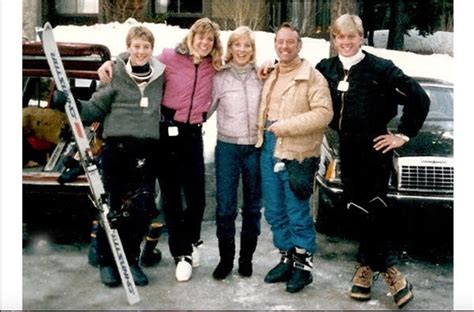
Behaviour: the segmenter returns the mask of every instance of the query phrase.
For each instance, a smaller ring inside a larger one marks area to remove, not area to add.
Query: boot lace
[[[355,268],[356,268],[356,270],[352,278],[353,280],[356,275],[358,279],[363,280],[369,280],[370,278],[370,276],[371,270],[369,266],[364,266],[360,264],[357,264]]]
[[[382,274],[385,279],[387,283],[390,287],[394,287],[398,280],[397,277],[397,272],[396,270],[392,268],[388,268],[387,271],[382,273]]]

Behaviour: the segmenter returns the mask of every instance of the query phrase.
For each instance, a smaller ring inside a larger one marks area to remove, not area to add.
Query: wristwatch
[[[410,138],[407,136],[403,134],[399,133],[395,134],[395,136],[402,138],[405,142],[409,142]]]

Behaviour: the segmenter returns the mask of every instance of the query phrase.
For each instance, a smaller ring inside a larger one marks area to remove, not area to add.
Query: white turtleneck
[[[150,78],[152,77],[153,73],[153,68],[154,67],[150,66],[150,73],[145,76],[139,76],[137,75],[133,72],[131,63],[129,58],[126,63],[125,66],[126,71],[135,82],[139,88],[143,96],[143,94],[144,90]]]
[[[361,61],[365,56],[365,55],[362,51],[362,49],[358,49],[360,50],[354,55],[349,57],[341,56],[343,55],[338,55],[339,59],[343,65],[344,70],[348,70],[352,67],[351,66],[355,65]]]

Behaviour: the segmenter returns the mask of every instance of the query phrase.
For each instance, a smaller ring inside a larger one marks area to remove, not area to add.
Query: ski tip
[[[136,304],[136,303],[140,302],[140,298],[138,296],[134,296],[136,297],[130,298],[128,300],[129,304],[132,305]]]
[[[44,31],[44,28],[38,27],[35,29],[36,33],[41,40],[42,40],[42,36]]]
[[[41,41],[43,40],[43,35],[46,30],[51,30],[52,28],[51,24],[48,22],[46,22],[43,27],[44,28],[38,27],[36,28],[36,32]]]

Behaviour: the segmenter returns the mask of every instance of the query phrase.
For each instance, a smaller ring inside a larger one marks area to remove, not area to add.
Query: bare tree
[[[114,21],[123,22],[131,17],[138,19],[144,19],[144,10],[148,5],[148,0],[100,0],[100,11],[102,16],[103,22],[109,22]]]
[[[305,0],[303,1],[295,1],[291,2],[290,9],[290,19],[293,24],[299,28],[302,36],[313,36],[316,31],[315,18],[316,14],[316,10],[317,0]]]
[[[266,21],[266,5],[265,0],[242,0],[236,1],[218,0],[214,0],[212,8],[213,12],[212,13],[213,17],[220,25],[222,29],[233,29],[239,26],[245,25],[254,30],[262,30]]]
[[[331,0],[331,24],[340,16],[347,13],[350,14],[357,14],[357,1],[355,0]],[[337,51],[334,45],[333,39],[331,35],[330,46],[330,56],[333,56],[337,55]]]

